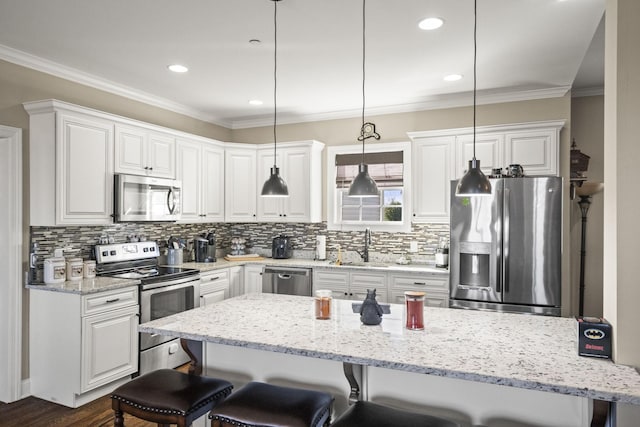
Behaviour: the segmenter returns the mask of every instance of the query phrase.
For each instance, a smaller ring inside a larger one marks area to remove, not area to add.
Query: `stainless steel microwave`
[[[123,174],[114,174],[114,221],[119,222],[164,221],[176,221],[180,219],[181,209],[181,181],[175,180]]]

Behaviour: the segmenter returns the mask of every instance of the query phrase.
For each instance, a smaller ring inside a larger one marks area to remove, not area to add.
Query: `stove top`
[[[157,266],[159,251],[155,242],[135,242],[122,244],[98,245],[94,248],[97,262],[96,269],[98,275],[117,278],[138,279],[144,284],[156,283],[186,278],[200,274],[199,270],[195,269],[167,266]]]

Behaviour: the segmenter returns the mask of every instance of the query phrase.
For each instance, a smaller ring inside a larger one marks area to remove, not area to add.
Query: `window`
[[[365,162],[369,167],[369,173],[378,185],[379,197],[360,198],[348,196],[348,190],[352,181],[358,173],[358,166],[362,159],[362,146],[351,146],[329,147],[327,164],[329,165],[327,188],[328,194],[328,229],[361,230],[363,225],[382,231],[408,231],[410,227],[409,205],[410,143],[394,143],[392,144],[379,144],[365,149]]]

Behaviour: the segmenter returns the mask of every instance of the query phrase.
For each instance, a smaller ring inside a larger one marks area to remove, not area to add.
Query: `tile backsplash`
[[[55,248],[67,249],[65,255],[81,256],[84,260],[92,258],[92,248],[102,236],[112,238],[115,243],[127,242],[128,236],[142,236],[147,240],[156,240],[161,247],[166,246],[167,239],[172,236],[191,240],[197,235],[211,231],[215,232],[218,249],[223,254],[229,253],[232,237],[244,237],[247,241],[247,252],[270,255],[272,238],[282,234],[291,237],[295,254],[303,257],[314,258],[316,235],[327,235],[327,256],[335,258],[338,245],[345,254],[363,249],[364,231],[329,231],[324,223],[219,223],[197,224],[161,223],[120,223],[104,226],[30,227],[31,243],[37,243],[37,266],[41,269],[44,258],[53,256]],[[410,254],[413,259],[432,260],[440,237],[449,238],[449,224],[414,224],[410,233],[399,233],[374,232],[370,249],[372,259],[381,260],[385,259],[392,260],[409,252],[410,242],[417,242],[418,252]]]

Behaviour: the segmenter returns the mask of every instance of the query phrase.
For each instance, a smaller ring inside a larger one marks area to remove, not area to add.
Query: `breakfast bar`
[[[552,426],[589,426],[591,400],[640,405],[640,375],[634,368],[616,364],[609,360],[578,356],[576,319],[428,307],[424,308],[425,329],[416,331],[404,328],[404,305],[391,304],[380,325],[364,326],[353,308],[354,301],[334,300],[330,320],[316,320],[313,309],[313,298],[272,294],[248,294],[139,325],[139,331],[179,337],[189,341],[204,343],[204,371],[206,375],[235,375],[239,382],[276,380],[325,388],[336,395],[336,411],[342,411],[352,390],[343,373],[343,365],[359,367],[358,376],[364,399],[397,401],[464,414],[468,422],[488,424],[488,420],[510,419],[518,422]]]

